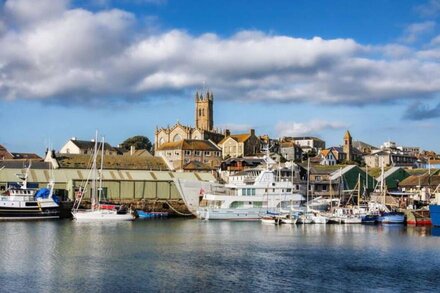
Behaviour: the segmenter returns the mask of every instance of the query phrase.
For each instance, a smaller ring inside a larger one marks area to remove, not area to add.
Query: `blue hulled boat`
[[[377,220],[383,224],[404,224],[405,222],[405,217],[404,213],[398,212],[384,212]]]
[[[142,219],[159,218],[169,217],[168,216],[168,212],[147,212],[140,210],[136,210],[136,212],[139,218]]]
[[[378,223],[379,219],[379,215],[367,215],[363,217],[362,216],[361,223],[364,224],[373,224],[373,225]]]
[[[430,216],[431,220],[433,226],[440,226],[440,205],[436,204],[433,204],[429,205]]]

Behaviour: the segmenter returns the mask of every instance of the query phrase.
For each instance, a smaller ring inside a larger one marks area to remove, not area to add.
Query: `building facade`
[[[174,126],[163,128],[156,128],[155,134],[154,145],[156,151],[163,143],[176,142],[183,140],[210,140],[216,143],[220,142],[226,135],[215,129],[214,128],[214,111],[213,107],[214,103],[214,97],[212,92],[208,91],[205,94],[196,92],[195,99],[195,127],[187,126],[177,122]]]
[[[59,154],[64,154],[89,155],[93,153],[95,145],[95,141],[94,140],[88,141],[83,140],[79,140],[75,137],[73,137],[60,149]],[[109,144],[108,143],[104,143],[104,154],[107,155],[118,155],[118,151]],[[102,144],[98,142],[98,151],[102,149]]]
[[[280,143],[280,152],[283,157],[288,161],[292,161],[301,162],[302,158],[303,152],[300,146],[296,144],[292,141],[288,142],[284,142]]]
[[[163,158],[167,163],[170,169],[175,170],[185,170],[186,167],[193,169],[195,167],[199,167],[199,169],[207,170],[208,169],[213,170],[219,168],[222,160],[221,150],[214,142],[207,140],[191,140],[186,139],[175,142],[170,142],[161,144],[156,151],[155,155]],[[198,163],[197,166],[194,164]]]
[[[229,157],[233,158],[256,155],[260,150],[260,142],[259,138],[255,134],[255,130],[251,129],[249,133],[241,134],[230,135],[226,137],[217,144],[221,149],[224,158],[229,158]]]

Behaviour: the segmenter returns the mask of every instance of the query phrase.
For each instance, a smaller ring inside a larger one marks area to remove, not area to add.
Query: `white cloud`
[[[326,40],[318,37],[306,39],[280,35],[270,35],[260,31],[243,31],[224,39],[214,34],[192,35],[180,30],[150,33],[136,31],[137,19],[133,14],[117,9],[94,12],[83,9],[69,9],[67,1],[49,1],[53,6],[47,5],[47,0],[41,2],[41,12],[32,14],[29,1],[6,2],[4,12],[6,16],[0,32],[0,97],[8,99],[56,99],[60,101],[86,101],[113,98],[129,99],[133,97],[147,99],[168,94],[181,94],[199,87],[205,82],[215,93],[217,98],[253,101],[329,103],[352,104],[358,105],[433,96],[440,91],[440,65],[436,60],[440,49],[433,47],[420,52],[401,45],[391,44],[374,47],[362,45],[351,39],[336,39]]]
[[[317,135],[321,132],[326,130],[335,129],[341,129],[346,128],[345,124],[341,122],[333,121],[317,120],[313,120],[308,122],[278,122],[275,127],[276,132],[279,137],[291,136],[295,137],[296,136],[302,136]]]
[[[412,43],[416,41],[423,35],[433,31],[436,25],[437,24],[433,21],[424,21],[426,22],[416,23],[410,24],[405,30],[404,34],[401,38],[401,42],[402,41],[406,43]]]
[[[6,16],[12,21],[21,25],[28,24],[32,24],[36,22],[45,21],[49,19],[59,17],[67,8],[70,1],[68,0],[23,0],[6,0],[4,7],[4,11]]]
[[[426,3],[418,6],[417,5],[416,10],[421,16],[426,17],[435,17],[440,14],[440,0],[431,0]]]

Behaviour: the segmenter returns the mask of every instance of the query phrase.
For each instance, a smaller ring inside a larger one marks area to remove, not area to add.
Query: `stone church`
[[[160,145],[170,142],[177,142],[185,139],[200,140],[210,140],[218,144],[226,135],[214,129],[214,113],[213,109],[214,97],[212,92],[208,91],[205,94],[196,92],[195,99],[195,127],[182,125],[181,123],[177,122],[174,126],[165,128],[156,128],[155,135],[155,150],[157,150]]]

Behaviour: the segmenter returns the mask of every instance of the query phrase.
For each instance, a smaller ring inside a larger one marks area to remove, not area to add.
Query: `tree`
[[[134,149],[145,149],[149,151],[150,152],[153,150],[151,141],[147,138],[149,137],[137,135],[139,136],[134,136],[126,139],[125,141],[120,144],[120,147],[125,150],[129,151],[132,145],[136,148]]]

